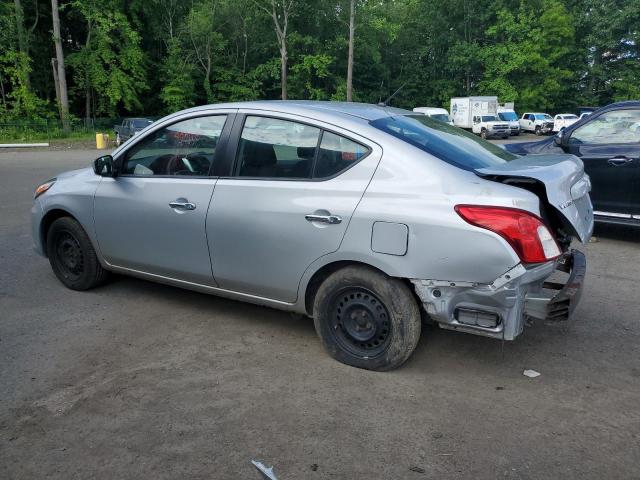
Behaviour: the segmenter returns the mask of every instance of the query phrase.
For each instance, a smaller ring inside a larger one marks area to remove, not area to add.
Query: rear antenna
[[[404,82],[398,89],[383,102],[379,102],[379,105],[382,106],[388,106],[389,101],[391,100],[403,89],[407,82]]]

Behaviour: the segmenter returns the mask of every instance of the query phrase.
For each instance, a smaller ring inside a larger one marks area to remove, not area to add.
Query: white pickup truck
[[[519,122],[521,130],[535,133],[537,135],[547,134],[553,131],[554,120],[548,113],[532,113],[528,112],[523,114]]]
[[[554,118],[553,132],[557,132],[564,128],[568,127],[579,120],[578,116],[574,114],[557,114]]]
[[[473,117],[472,132],[479,135],[483,138],[502,137],[504,140],[510,136],[510,130],[508,122],[500,121],[493,115],[477,115]]]

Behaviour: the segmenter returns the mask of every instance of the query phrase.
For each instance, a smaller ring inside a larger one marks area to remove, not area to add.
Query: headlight
[[[34,199],[38,198],[40,196],[50,189],[54,184],[56,180],[54,177],[53,179],[49,180],[46,182],[38,186],[35,190],[34,195]]]

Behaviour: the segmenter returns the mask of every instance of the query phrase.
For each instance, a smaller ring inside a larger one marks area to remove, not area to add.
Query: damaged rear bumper
[[[586,260],[584,255],[576,250],[571,250],[556,261],[530,267],[526,267],[520,264],[509,270],[489,284],[434,280],[411,280],[420,299],[430,318],[444,328],[457,330],[505,340],[512,340],[522,333],[526,317],[547,320],[565,320],[569,318],[580,298],[586,270]],[[547,280],[556,270],[570,274],[565,282],[548,282]]]

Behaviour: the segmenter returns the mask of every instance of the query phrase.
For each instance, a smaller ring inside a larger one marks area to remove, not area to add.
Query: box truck
[[[451,118],[456,126],[470,130],[474,133],[480,135],[484,138],[495,137],[507,138],[510,134],[509,124],[499,120],[497,114],[498,101],[496,96],[476,96],[474,97],[456,97],[451,99]]]

